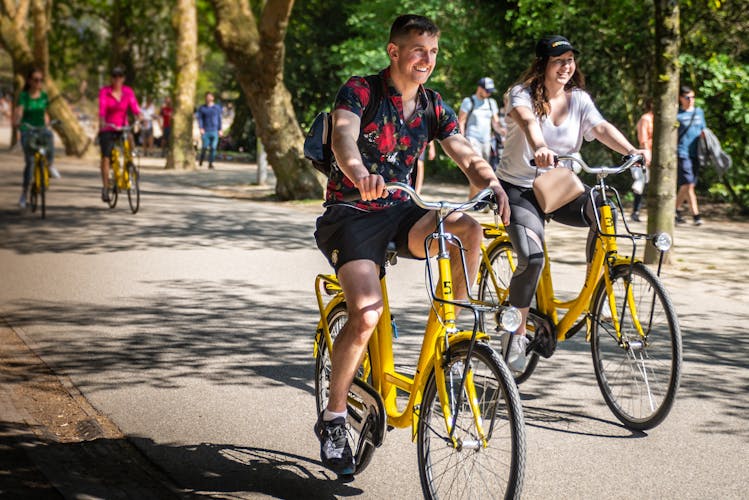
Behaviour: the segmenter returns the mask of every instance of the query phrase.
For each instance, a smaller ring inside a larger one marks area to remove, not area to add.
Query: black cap
[[[576,54],[579,53],[565,37],[558,35],[550,35],[552,36],[547,36],[539,40],[536,46],[536,57],[548,57],[563,55],[565,52],[572,51]]]
[[[110,74],[114,77],[115,76],[125,76],[125,71],[123,67],[121,66],[116,66],[114,67],[113,67]]]

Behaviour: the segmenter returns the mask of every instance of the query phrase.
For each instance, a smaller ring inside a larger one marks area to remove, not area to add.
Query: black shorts
[[[342,265],[350,261],[363,259],[370,260],[383,267],[387,246],[391,241],[395,242],[399,257],[415,258],[408,249],[408,233],[415,223],[425,215],[428,211],[418,207],[409,201],[383,210],[367,212],[347,205],[339,204],[332,205],[317,219],[315,237],[319,248],[337,272]]]
[[[99,134],[99,142],[102,158],[109,158],[117,138],[124,132],[118,131],[100,131]]]

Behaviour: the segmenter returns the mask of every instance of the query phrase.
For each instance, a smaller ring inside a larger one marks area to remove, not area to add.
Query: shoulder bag
[[[585,189],[579,177],[569,168],[562,166],[558,166],[538,175],[538,167],[536,170],[536,176],[533,182],[532,186],[534,194],[539,205],[545,214],[549,214],[569,203],[585,192]]]

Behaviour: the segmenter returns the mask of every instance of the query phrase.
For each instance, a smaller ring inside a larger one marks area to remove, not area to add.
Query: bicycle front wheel
[[[115,208],[118,200],[119,187],[118,189],[119,177],[122,171],[121,159],[123,153],[119,147],[115,146],[112,150],[110,158],[110,167],[108,189],[108,195],[109,199],[108,204],[110,208]]]
[[[492,249],[488,257],[491,266],[489,268],[482,262],[479,272],[479,282],[478,299],[487,302],[498,304],[503,304],[507,302],[509,295],[509,289],[510,281],[517,265],[517,256],[510,242],[506,241],[501,243]],[[513,371],[513,377],[518,385],[529,378],[537,366],[539,359],[539,354],[531,351],[523,371]],[[537,326],[529,317],[526,323],[526,336],[532,341]],[[485,313],[480,314],[479,331],[488,331],[485,319]],[[507,353],[503,352],[506,358]]]
[[[506,365],[488,344],[475,343],[470,359],[466,361],[469,343],[465,342],[452,347],[442,367],[445,373],[449,401],[441,402],[438,394],[435,373],[431,372],[425,388],[418,423],[418,459],[422,488],[425,498],[432,499],[443,498],[495,498],[501,494],[507,499],[520,497],[524,475],[525,457],[525,430],[521,403],[517,388]],[[475,417],[469,404],[468,391],[464,388],[459,408],[456,402],[465,365],[470,371],[466,385],[470,387],[475,403],[481,414]],[[457,415],[453,436],[457,444],[453,443],[447,431],[442,403],[448,405],[453,416]],[[486,443],[481,442],[476,425],[477,420],[483,427]]]
[[[632,265],[624,264],[616,266],[612,272],[613,297],[621,334],[617,335],[612,316],[610,301],[603,280],[599,285],[593,300],[593,316],[591,342],[592,357],[597,381],[607,405],[618,419],[630,429],[644,430],[655,427],[667,416],[673,404],[680,380],[682,348],[679,324],[671,300],[659,279],[642,262]]]
[[[139,181],[139,168],[129,161],[127,165],[128,181],[128,186],[127,190],[129,205],[133,214],[138,212],[140,200]]]

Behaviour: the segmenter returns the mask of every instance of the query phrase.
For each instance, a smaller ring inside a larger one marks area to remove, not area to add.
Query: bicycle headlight
[[[497,322],[502,329],[509,332],[515,332],[520,327],[522,319],[521,311],[513,306],[503,307],[497,314]]]
[[[671,248],[672,244],[672,239],[668,233],[663,232],[659,234],[653,239],[653,243],[656,248],[662,252],[666,252]]]

